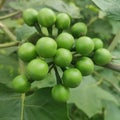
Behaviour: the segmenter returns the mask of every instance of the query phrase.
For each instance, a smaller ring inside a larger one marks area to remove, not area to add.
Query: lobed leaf
[[[71,89],[71,97],[69,101],[67,102],[70,103],[74,103],[77,107],[83,111],[90,117],[91,117],[96,114],[101,112],[103,106],[102,102],[103,100],[110,101],[114,102],[114,103],[118,104],[118,102],[114,96],[108,92],[97,86],[97,85],[93,77],[89,76],[87,77],[85,77],[82,82],[80,86],[74,89]]]
[[[118,0],[92,0],[96,5],[108,14],[108,16],[116,20],[120,20],[120,1]]]

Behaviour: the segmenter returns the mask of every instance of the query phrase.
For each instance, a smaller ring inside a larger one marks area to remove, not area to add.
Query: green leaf
[[[81,17],[80,14],[80,9],[73,3],[66,4],[68,3],[66,3],[62,0],[56,0],[58,1],[54,0],[46,0],[46,6],[47,6],[54,9],[59,12],[63,12],[67,13],[73,18],[80,18]]]
[[[120,20],[120,1],[118,0],[92,0],[97,6],[107,13],[109,17],[111,17],[116,20]]]
[[[12,28],[16,28],[20,26],[16,19],[12,19],[8,18],[9,19],[2,20],[2,23],[6,25],[7,27]]]
[[[56,83],[56,78],[54,74],[55,73],[49,73],[46,78],[40,81],[36,81],[32,83],[32,88],[30,89],[38,89],[48,87],[53,87]]]
[[[34,27],[30,27],[25,24],[24,25],[16,29],[16,34],[17,40],[21,41],[22,40],[27,40],[28,39],[37,32],[35,28]]]
[[[0,83],[2,83],[8,85],[10,84],[12,79],[18,74],[18,63],[16,59],[12,56],[2,55],[1,53],[0,58]]]
[[[39,10],[43,7],[49,7],[57,11],[62,12],[66,12],[73,18],[80,18],[80,11],[78,7],[73,3],[69,3],[69,4],[65,2],[62,0],[56,0],[58,1],[54,0],[36,0],[32,1],[34,0],[30,0],[28,1],[24,1],[18,2],[20,3],[13,1],[15,2],[10,2],[10,6],[15,9],[18,10],[22,10],[22,11],[28,8],[33,8]]]
[[[56,102],[51,98],[51,94],[50,93],[51,89],[45,88],[47,89],[41,89],[31,95],[27,96],[19,94],[14,93],[11,89],[7,88],[5,85],[1,84],[0,85],[0,120],[35,120],[68,120],[67,114],[67,110],[66,103],[60,103]]]
[[[110,20],[109,19],[111,26],[112,24],[112,33],[115,34],[120,30],[120,21]]]
[[[103,120],[119,120],[120,118],[120,108],[113,103],[109,102],[106,103],[105,115],[105,119]]]
[[[51,98],[51,94],[50,93],[51,89],[41,89],[32,95],[26,98],[25,103],[25,111],[24,118],[27,118],[29,120],[68,120],[67,113],[67,108],[65,103],[60,103],[56,102]]]
[[[90,32],[88,33],[90,37],[92,33],[93,34],[92,37],[95,37],[95,33],[97,37],[99,37],[106,42],[106,41],[110,39],[112,35],[112,27],[109,23],[109,20],[107,20],[103,19],[105,20],[97,19],[94,23],[89,26],[89,30]]]
[[[69,103],[75,103],[76,106],[83,111],[90,117],[91,117],[97,113],[101,112],[103,104],[102,106],[102,100],[106,100],[111,101],[117,104],[118,103],[114,96],[112,95],[108,92],[97,86],[97,85],[93,77],[89,76],[87,77],[85,77],[82,82],[80,86],[74,89],[71,89],[71,97],[69,101]]]
[[[6,87],[5,85],[1,84],[0,85],[0,120],[20,120],[20,106],[21,102],[20,98],[20,94],[17,94],[12,91],[12,89]]]

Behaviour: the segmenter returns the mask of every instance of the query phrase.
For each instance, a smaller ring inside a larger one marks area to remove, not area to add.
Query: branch
[[[1,0],[0,5],[0,9],[1,9],[6,1],[7,0]]]
[[[109,80],[102,76],[100,76],[102,75],[97,72],[95,71],[92,73],[100,78],[104,79],[104,81],[106,81],[108,83],[115,89],[120,93],[120,88],[116,85],[114,84]]]
[[[15,41],[17,42],[13,42],[0,44],[0,48],[5,48],[15,46],[19,45],[19,41]]]
[[[22,12],[20,11],[16,11],[14,12],[4,16],[0,17],[0,20],[8,19],[6,18],[12,17],[19,14],[20,13]]]
[[[111,43],[108,48],[109,51],[113,51],[114,49],[118,44],[118,42],[120,38],[120,30],[119,30]]]
[[[115,71],[120,72],[120,64],[112,63],[110,63],[104,66],[105,67],[111,69]]]
[[[96,17],[94,17],[89,21],[90,22],[86,25],[89,26],[93,23],[98,19],[97,15]]]
[[[7,34],[5,35],[9,35],[8,36],[11,40],[12,41],[16,41],[16,37],[14,35],[7,27],[8,26],[6,26],[2,23],[0,21],[0,28]]]

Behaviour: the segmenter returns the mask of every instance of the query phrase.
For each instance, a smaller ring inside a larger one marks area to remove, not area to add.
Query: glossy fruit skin
[[[64,32],[64,33],[59,34],[56,40],[58,48],[64,48],[70,50],[72,49],[74,43],[74,39],[72,35],[68,33]]]
[[[65,87],[62,85],[57,85],[53,87],[51,93],[54,100],[60,102],[66,102],[69,98],[70,97],[70,93],[69,89]]]
[[[61,67],[65,67],[69,66],[72,60],[72,53],[68,50],[63,48],[59,48],[57,51],[55,56],[54,59],[55,64]]]
[[[77,22],[79,23],[75,23],[71,28],[71,32],[74,37],[77,38],[83,35],[86,35],[87,31],[87,27],[85,23],[81,22]]]
[[[86,76],[91,74],[94,70],[94,64],[92,60],[90,58],[86,57],[84,57],[80,58],[80,59],[76,64],[76,68],[79,69],[83,76]]]
[[[84,55],[85,56],[90,54],[94,49],[94,43],[92,39],[86,36],[85,36],[78,38],[76,41],[75,48],[76,46],[76,51],[82,55]]]
[[[39,39],[36,44],[36,50],[39,55],[40,56],[45,58],[49,58],[54,56],[56,54],[57,48],[57,44],[55,40],[51,38],[47,37],[43,37]]]
[[[54,24],[56,20],[56,16],[53,10],[52,10],[48,8],[42,8],[38,13],[38,23],[43,26],[46,27],[50,27]]]
[[[104,65],[108,64],[112,59],[112,55],[111,54],[107,49],[103,48],[100,48],[96,50],[94,54],[93,59],[95,63],[95,64],[103,66]]]
[[[30,26],[34,26],[37,21],[37,17],[38,13],[35,9],[29,8],[30,9],[26,9],[23,13],[23,18],[26,24]]]
[[[19,47],[18,52],[18,54],[19,58],[25,62],[28,62],[36,57],[37,55],[35,48],[35,47],[32,43],[28,42],[27,42],[23,44]]]
[[[80,71],[78,69],[74,68],[69,68],[71,69],[68,69],[63,72],[63,76],[62,77],[64,86],[71,88],[75,88],[76,87],[80,85],[78,84],[80,84],[82,79],[82,75]]]
[[[68,14],[64,13],[59,13],[56,18],[56,27],[59,29],[63,29],[61,30],[66,29],[69,27],[70,27],[71,20]]]
[[[48,64],[44,61],[38,58],[34,59],[28,63],[27,68],[26,66],[26,71],[28,78],[32,79],[33,80],[41,80],[46,77],[47,74],[49,69]]]
[[[94,38],[92,39],[94,43],[94,50],[96,50],[100,48],[103,48],[103,43],[101,39],[97,38]]]
[[[13,89],[17,92],[22,93],[27,92],[30,88],[30,84],[27,79],[25,75],[20,75],[16,77],[15,77],[12,82]]]

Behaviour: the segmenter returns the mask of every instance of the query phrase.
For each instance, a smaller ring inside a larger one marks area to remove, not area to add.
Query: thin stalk
[[[116,46],[118,45],[118,41],[120,40],[120,30],[119,30],[111,43],[108,48],[109,51],[113,51]]]
[[[1,0],[0,5],[0,9],[1,9],[6,1],[7,0]]]
[[[24,120],[24,105],[25,97],[25,93],[24,93],[22,94],[21,95],[21,109],[20,116],[20,120]],[[20,74],[24,74],[25,72],[24,66],[23,62],[19,59],[19,64],[20,70]]]
[[[58,71],[56,66],[54,64],[54,68],[57,80],[57,84],[62,84],[61,78]]]
[[[43,34],[41,30],[41,28],[39,24],[39,23],[36,22],[35,25],[36,30],[37,30],[42,37]]]
[[[0,48],[6,48],[16,46],[20,45],[19,44],[19,42],[17,41],[15,42],[13,42],[0,44]]]
[[[50,37],[52,37],[52,26],[51,26],[47,28],[48,32]]]
[[[10,39],[12,41],[16,41],[16,36],[9,30],[7,26],[6,26],[2,23],[0,21],[0,27]]]
[[[2,20],[12,17],[21,13],[21,11],[16,11],[14,12],[4,16],[0,17],[0,20]]]
[[[58,29],[58,35],[62,33],[64,31],[62,29]]]
[[[20,120],[24,120],[24,104],[25,98],[25,94],[24,92],[21,96],[21,113]]]
[[[115,89],[120,93],[120,88],[114,84],[109,80],[102,76],[100,76],[102,75],[97,72],[95,71],[92,73],[102,79],[108,83]]]

